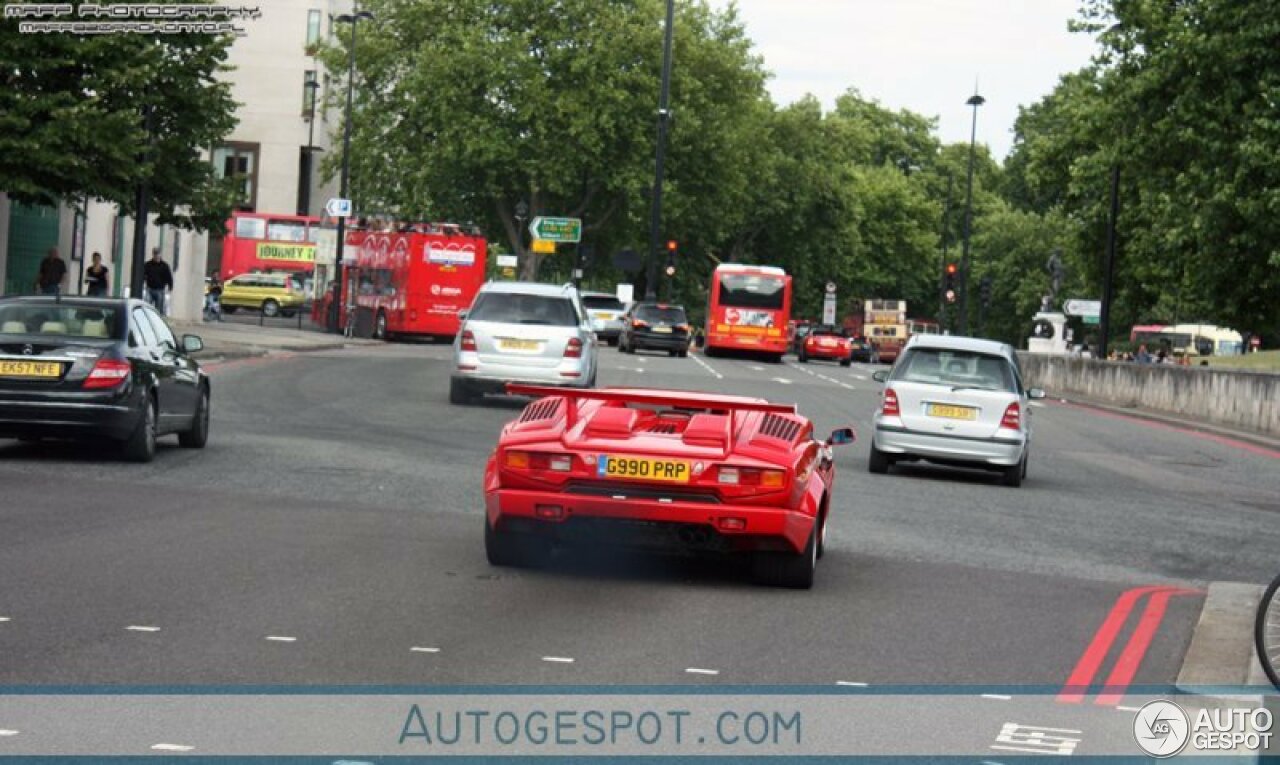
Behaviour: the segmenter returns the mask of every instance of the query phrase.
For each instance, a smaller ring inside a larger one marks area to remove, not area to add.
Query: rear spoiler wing
[[[506,390],[509,394],[542,397],[559,397],[694,408],[711,408],[738,411],[752,411],[794,415],[798,413],[796,404],[778,404],[762,401],[744,401],[740,399],[724,397],[709,393],[691,392],[653,392],[648,390],[620,388],[586,389],[507,383]]]

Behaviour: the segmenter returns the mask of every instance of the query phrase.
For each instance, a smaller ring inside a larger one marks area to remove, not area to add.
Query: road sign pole
[[[1111,188],[1111,205],[1107,237],[1106,263],[1104,269],[1104,277],[1102,301],[1099,324],[1098,358],[1107,359],[1110,326],[1110,313],[1113,296],[1113,283],[1116,252],[1116,242],[1119,207],[1119,191],[1120,169],[1117,163],[1112,169]]]

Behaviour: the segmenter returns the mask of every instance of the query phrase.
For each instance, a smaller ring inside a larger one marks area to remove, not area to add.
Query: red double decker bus
[[[226,280],[243,273],[281,271],[308,272],[313,270],[316,256],[315,230],[320,220],[316,217],[236,211],[227,222],[226,234],[222,241],[221,263],[218,270],[221,280]]]
[[[365,334],[384,339],[400,336],[454,337],[459,327],[458,311],[467,309],[485,280],[486,268],[486,241],[479,233],[448,224],[415,224],[396,232],[355,230],[347,232],[345,251],[343,303],[340,317],[344,327],[348,316],[353,314],[355,334]],[[317,317],[325,316],[326,306],[317,306]],[[354,307],[350,296],[354,289]]]
[[[735,264],[722,264],[715,269],[711,280],[705,337],[705,350],[709,355],[732,350],[762,352],[779,363],[788,349],[787,328],[791,318],[792,296],[792,278],[779,267]]]

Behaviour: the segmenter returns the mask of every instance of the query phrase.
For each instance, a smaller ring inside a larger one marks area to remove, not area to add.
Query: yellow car
[[[239,308],[261,311],[264,316],[273,317],[278,315],[291,316],[305,305],[306,297],[300,285],[290,273],[249,273],[236,276],[224,283],[220,301],[225,312],[232,313]]]

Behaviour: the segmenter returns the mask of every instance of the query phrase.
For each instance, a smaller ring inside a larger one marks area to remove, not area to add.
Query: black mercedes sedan
[[[117,443],[123,458],[146,463],[155,456],[157,436],[176,433],[182,447],[203,448],[209,432],[210,380],[190,355],[204,347],[199,337],[185,334],[179,342],[163,318],[150,305],[138,300],[48,296],[0,297],[0,438],[108,439]]]

